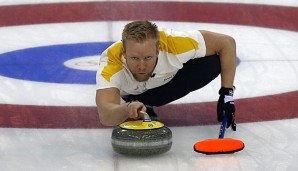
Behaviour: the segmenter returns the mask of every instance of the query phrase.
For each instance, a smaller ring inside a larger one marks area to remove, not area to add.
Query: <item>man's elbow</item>
[[[227,36],[226,34],[224,41],[225,39],[225,44],[229,46],[231,48],[235,50],[236,50],[236,42],[234,38],[230,36]]]

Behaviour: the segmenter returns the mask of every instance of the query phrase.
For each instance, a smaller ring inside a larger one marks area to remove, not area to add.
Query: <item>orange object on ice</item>
[[[220,139],[211,139],[205,140],[198,142],[194,145],[194,150],[197,152],[207,154],[223,154],[232,153],[243,150],[244,148],[244,144],[242,141],[235,139],[227,138],[224,138]]]
[[[227,123],[227,116],[224,115],[224,116],[220,129],[219,134],[219,138],[217,139],[209,139],[198,142],[194,144],[194,151],[201,153],[208,154],[225,154],[237,152],[242,150],[243,148],[244,150],[244,143],[240,140],[229,138],[224,138],[225,131]]]

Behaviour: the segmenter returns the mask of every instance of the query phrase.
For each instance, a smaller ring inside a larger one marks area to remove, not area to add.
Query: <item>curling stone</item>
[[[143,120],[130,121],[122,123],[119,127],[114,129],[112,133],[112,146],[114,150],[118,153],[127,155],[144,156],[161,154],[166,152],[170,150],[172,145],[172,134],[171,130],[162,123],[157,121],[152,121],[148,115],[148,114],[144,112],[140,112],[141,117],[142,116]]]

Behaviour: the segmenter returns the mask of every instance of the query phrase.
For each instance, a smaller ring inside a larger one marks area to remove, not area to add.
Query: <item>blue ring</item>
[[[98,42],[96,43],[90,43],[68,44],[47,46],[41,47],[37,47],[19,50],[6,53],[0,55],[0,75],[12,78],[32,81],[53,83],[74,84],[96,84],[96,71],[88,71],[80,70],[69,68],[64,66],[64,62],[71,59],[80,57],[89,56],[100,55],[104,50],[110,46],[113,42]],[[240,63],[240,60],[237,56],[237,67]]]
[[[64,62],[73,58],[88,56],[100,55],[106,48],[110,46],[113,42],[99,42],[94,43],[90,43],[68,44],[39,47],[18,50],[6,53],[0,54],[0,75],[12,78],[32,81],[43,82],[55,83],[74,84],[95,84],[96,71],[88,71],[80,70],[69,68],[64,66]]]

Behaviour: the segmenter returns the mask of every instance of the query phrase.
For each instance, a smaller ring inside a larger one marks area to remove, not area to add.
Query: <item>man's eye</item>
[[[148,56],[144,59],[148,60],[152,59],[152,56]]]
[[[135,57],[131,57],[132,60],[138,60],[140,58]]]

